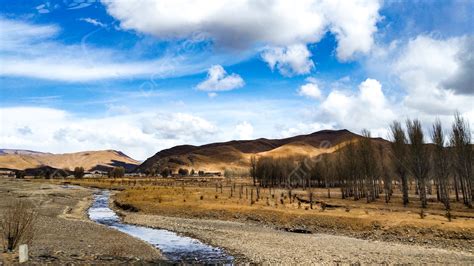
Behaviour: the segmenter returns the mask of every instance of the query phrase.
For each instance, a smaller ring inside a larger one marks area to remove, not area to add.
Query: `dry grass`
[[[290,200],[288,190],[280,189],[260,189],[260,196],[257,201],[256,190],[247,179],[233,179],[232,183],[222,179],[177,179],[150,179],[86,179],[69,181],[73,184],[85,186],[119,190],[114,197],[117,206],[127,206],[127,210],[133,209],[145,214],[189,218],[225,220],[259,224],[287,230],[302,229],[313,232],[322,232],[352,236],[368,239],[413,243],[462,250],[471,250],[474,243],[474,211],[453,200],[451,213],[454,218],[450,223],[446,217],[442,204],[434,201],[432,194],[427,209],[424,210],[424,219],[420,218],[420,201],[412,192],[409,206],[404,209],[400,192],[396,191],[390,203],[385,204],[382,196],[374,202],[367,204],[364,199],[357,201],[351,199],[341,200],[339,190],[332,189],[331,198],[327,198],[327,189],[313,189],[313,210],[308,203]],[[292,190],[292,199],[295,195],[303,201],[309,201],[309,191]],[[242,194],[239,193],[242,185]]]
[[[250,185],[248,180],[238,180],[234,183],[213,179],[198,181],[194,180],[150,179],[122,179],[118,180],[102,179],[73,180],[72,184],[122,190],[114,197],[118,203],[136,207],[141,213],[190,218],[196,218],[245,221],[264,224],[279,228],[303,228],[316,232],[321,231],[381,239],[408,239],[415,238],[415,241],[442,240],[455,242],[461,240],[474,241],[474,211],[459,203],[453,202],[451,214],[456,218],[449,223],[442,204],[437,202],[429,202],[429,206],[424,212],[424,219],[420,218],[419,200],[416,196],[411,197],[409,207],[403,208],[400,193],[395,193],[390,203],[385,204],[382,197],[376,201],[368,204],[363,200],[340,199],[340,192],[336,189],[332,189],[331,198],[327,198],[327,189],[313,189],[314,204],[312,210],[309,203],[298,202],[294,195],[303,200],[309,200],[308,192],[301,190],[291,190],[292,200],[290,201],[288,189],[260,189],[260,195],[257,201],[256,188]]]
[[[431,204],[431,209],[425,210],[425,219],[420,219],[420,209],[412,205],[404,210],[400,202],[386,205],[379,202],[367,204],[362,201],[357,201],[333,199],[328,200],[321,196],[326,192],[318,191],[315,198],[321,200],[330,206],[335,205],[341,206],[334,208],[329,207],[323,208],[324,204],[316,204],[311,210],[309,204],[304,203],[290,202],[286,191],[277,190],[272,197],[268,190],[261,191],[261,198],[256,202],[255,189],[253,204],[250,195],[239,198],[239,188],[234,193],[230,199],[230,188],[225,188],[222,194],[213,188],[193,187],[166,187],[148,187],[144,186],[127,189],[116,196],[118,202],[130,204],[144,213],[177,217],[228,220],[235,220],[262,224],[284,229],[302,229],[314,232],[326,232],[373,239],[417,242],[422,244],[436,242],[444,247],[464,245],[472,245],[474,238],[474,225],[473,212],[458,204],[454,207],[459,209],[452,212],[457,218],[450,222],[444,217],[444,212],[438,204]]]

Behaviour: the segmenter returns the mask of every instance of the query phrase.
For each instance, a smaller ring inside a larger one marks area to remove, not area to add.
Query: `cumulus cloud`
[[[442,84],[444,88],[452,90],[457,94],[467,94],[471,95],[474,94],[474,36],[470,36],[464,38],[461,42],[456,58],[457,59],[458,67],[454,75],[450,77]]]
[[[472,37],[456,37],[445,39],[435,39],[429,36],[420,35],[410,41],[400,49],[400,55],[395,58],[391,66],[393,73],[398,79],[402,87],[406,93],[404,100],[404,104],[407,108],[432,115],[452,115],[457,109],[461,112],[465,112],[472,108],[472,102],[474,102],[472,76],[473,71],[472,64],[472,48],[467,48],[472,42]]]
[[[211,122],[201,117],[185,113],[144,112],[94,118],[79,117],[59,109],[35,107],[13,107],[9,108],[0,108],[0,123],[2,127],[0,134],[0,147],[32,149],[41,151],[56,152],[67,152],[88,150],[109,149],[121,150],[136,159],[144,159],[162,149],[185,143],[200,144],[209,142],[215,138],[218,131],[217,127]]]
[[[252,138],[254,130],[253,126],[249,123],[250,122],[245,121],[236,125],[235,130],[236,135],[235,135],[238,139],[247,140]]]
[[[395,114],[396,106],[387,101],[386,97],[383,92],[381,84],[377,80],[371,79],[367,79],[359,84],[357,92],[334,90],[322,101],[317,110],[316,115],[325,123],[334,125],[335,128],[346,128],[351,130],[360,131],[365,128],[371,130],[378,135],[386,136],[385,133],[390,122],[397,117]]]
[[[373,35],[377,30],[376,24],[381,18],[378,12],[380,5],[380,1],[334,1],[328,0],[330,1],[323,1],[324,10],[326,18],[330,23],[329,30],[335,34],[338,44],[336,51],[337,56],[340,60],[345,61],[353,59],[357,53],[368,53],[374,44]]]
[[[234,73],[228,75],[222,66],[218,65],[213,65],[208,71],[207,79],[197,85],[197,89],[204,91],[227,91],[242,87],[245,85],[244,80],[238,75]]]
[[[308,82],[300,87],[298,91],[298,95],[314,99],[318,100],[319,99],[322,97],[322,94],[317,83],[313,82]]]
[[[340,60],[350,60],[358,53],[366,53],[371,49],[373,42],[373,34],[377,31],[376,24],[380,18],[378,12],[380,8],[380,2],[372,0],[362,1],[306,0],[296,1],[276,0],[266,1],[240,1],[224,0],[194,1],[190,0],[176,1],[155,1],[149,0],[134,2],[123,0],[103,0],[109,14],[119,20],[122,28],[149,34],[166,39],[174,38],[183,39],[187,38],[196,39],[209,39],[219,46],[236,49],[243,49],[256,46],[287,47],[298,44],[303,45],[318,42],[326,32],[330,31],[335,35],[338,42],[336,53]]]
[[[276,67],[280,73],[285,76],[290,76],[310,73],[314,66],[313,62],[310,58],[311,54],[305,45],[297,44],[299,45],[293,45],[286,47],[277,47],[267,48],[262,54],[262,58],[269,66],[273,71]]]

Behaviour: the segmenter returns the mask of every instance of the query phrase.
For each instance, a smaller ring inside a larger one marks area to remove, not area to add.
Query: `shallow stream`
[[[93,221],[110,227],[147,242],[159,249],[166,258],[172,262],[196,263],[219,264],[232,264],[234,258],[226,254],[222,249],[210,246],[190,237],[181,236],[171,231],[127,224],[123,223],[120,218],[109,206],[109,191],[103,190],[96,194],[92,206],[88,209],[89,218]]]

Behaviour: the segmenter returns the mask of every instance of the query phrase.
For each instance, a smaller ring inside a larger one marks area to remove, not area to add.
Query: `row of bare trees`
[[[390,143],[377,139],[372,139],[368,130],[362,132],[363,137],[348,142],[335,153],[312,158],[290,157],[282,158],[262,157],[258,158],[252,157],[250,171],[254,183],[264,187],[286,187],[290,189],[296,187],[304,188],[319,187],[327,188],[329,198],[331,188],[338,187],[341,191],[342,198],[353,198],[357,200],[365,198],[368,203],[374,201],[383,195],[385,202],[389,203],[393,195],[394,188],[400,188],[404,207],[410,202],[410,190],[419,197],[422,209],[428,206],[428,195],[436,194],[437,200],[443,203],[446,209],[450,209],[450,195],[454,194],[457,201],[462,201],[466,206],[471,207],[474,194],[472,166],[474,157],[470,131],[468,122],[456,113],[450,132],[446,134],[439,119],[434,123],[430,131],[431,143],[427,143],[421,122],[417,119],[407,120],[404,129],[401,122],[395,121],[390,125]],[[414,189],[409,189],[414,185]]]

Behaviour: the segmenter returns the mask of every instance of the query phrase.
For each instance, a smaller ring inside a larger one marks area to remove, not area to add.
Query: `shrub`
[[[123,167],[114,167],[113,169],[109,171],[108,176],[114,178],[123,178],[125,174],[125,168]]]
[[[83,177],[84,175],[84,168],[82,167],[75,167],[73,174],[76,179],[79,179]]]
[[[183,168],[179,168],[178,173],[180,176],[188,176],[189,172],[188,170]]]
[[[13,200],[6,209],[3,216],[0,219],[1,240],[4,248],[8,251],[13,251],[21,244],[27,244],[31,243],[34,233],[34,224],[36,220],[37,214],[32,205],[28,202],[20,200]]]

